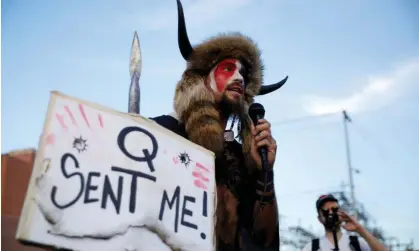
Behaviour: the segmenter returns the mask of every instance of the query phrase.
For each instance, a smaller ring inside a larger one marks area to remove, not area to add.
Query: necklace
[[[233,115],[232,119],[232,123],[231,124],[230,129],[225,130],[224,133],[224,137],[225,141],[231,142],[234,141],[234,133],[232,129],[233,129],[235,123],[236,117],[236,115]]]

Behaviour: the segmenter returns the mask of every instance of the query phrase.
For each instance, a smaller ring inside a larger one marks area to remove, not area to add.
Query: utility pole
[[[355,195],[354,192],[353,171],[352,165],[351,163],[350,146],[348,132],[348,128],[347,123],[352,121],[351,119],[345,110],[342,111],[343,117],[344,133],[345,137],[346,155],[349,174],[350,191],[351,199],[351,205],[353,212],[355,218],[357,218],[356,205]]]

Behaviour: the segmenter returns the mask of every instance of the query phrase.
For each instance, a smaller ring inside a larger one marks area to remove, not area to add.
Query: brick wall
[[[1,187],[2,191],[1,192],[1,228],[2,232],[1,237],[1,251],[43,251],[48,249],[23,245],[15,239],[16,232],[19,219],[23,205],[31,175],[36,152],[36,149],[25,149],[2,154],[1,159]]]
[[[35,157],[36,149],[26,149],[7,153],[1,155],[2,183],[2,205],[1,216],[19,216],[22,208],[30,178]]]

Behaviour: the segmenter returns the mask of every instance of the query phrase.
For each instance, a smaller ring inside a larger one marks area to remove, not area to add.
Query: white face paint
[[[240,72],[243,67],[239,60],[235,59],[225,59],[217,64],[211,71],[209,75],[210,81],[210,85],[211,89],[215,92],[221,93],[227,90],[231,84],[236,82],[240,83],[239,88],[235,88],[235,91],[241,95],[244,93],[244,79]]]

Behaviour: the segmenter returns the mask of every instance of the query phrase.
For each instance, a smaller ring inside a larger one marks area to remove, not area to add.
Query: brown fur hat
[[[177,0],[178,10],[179,32],[178,30],[179,47],[182,55],[187,62],[187,67],[176,87],[174,101],[174,108],[178,118],[185,123],[186,131],[190,140],[216,153],[222,152],[224,138],[223,134],[224,130],[221,126],[220,116],[215,107],[214,99],[211,93],[205,85],[205,80],[213,67],[223,59],[232,58],[238,59],[246,69],[247,75],[243,76],[246,84],[243,112],[246,116],[241,119],[241,132],[240,136],[243,143],[243,151],[246,152],[250,151],[250,139],[251,141],[250,128],[251,122],[247,115],[247,110],[254,100],[254,96],[266,94],[279,88],[285,83],[286,78],[279,83],[269,86],[262,86],[263,72],[263,64],[260,57],[261,53],[255,42],[252,39],[237,32],[220,34],[205,41],[195,47],[191,47],[187,34],[182,5],[179,0]]]

